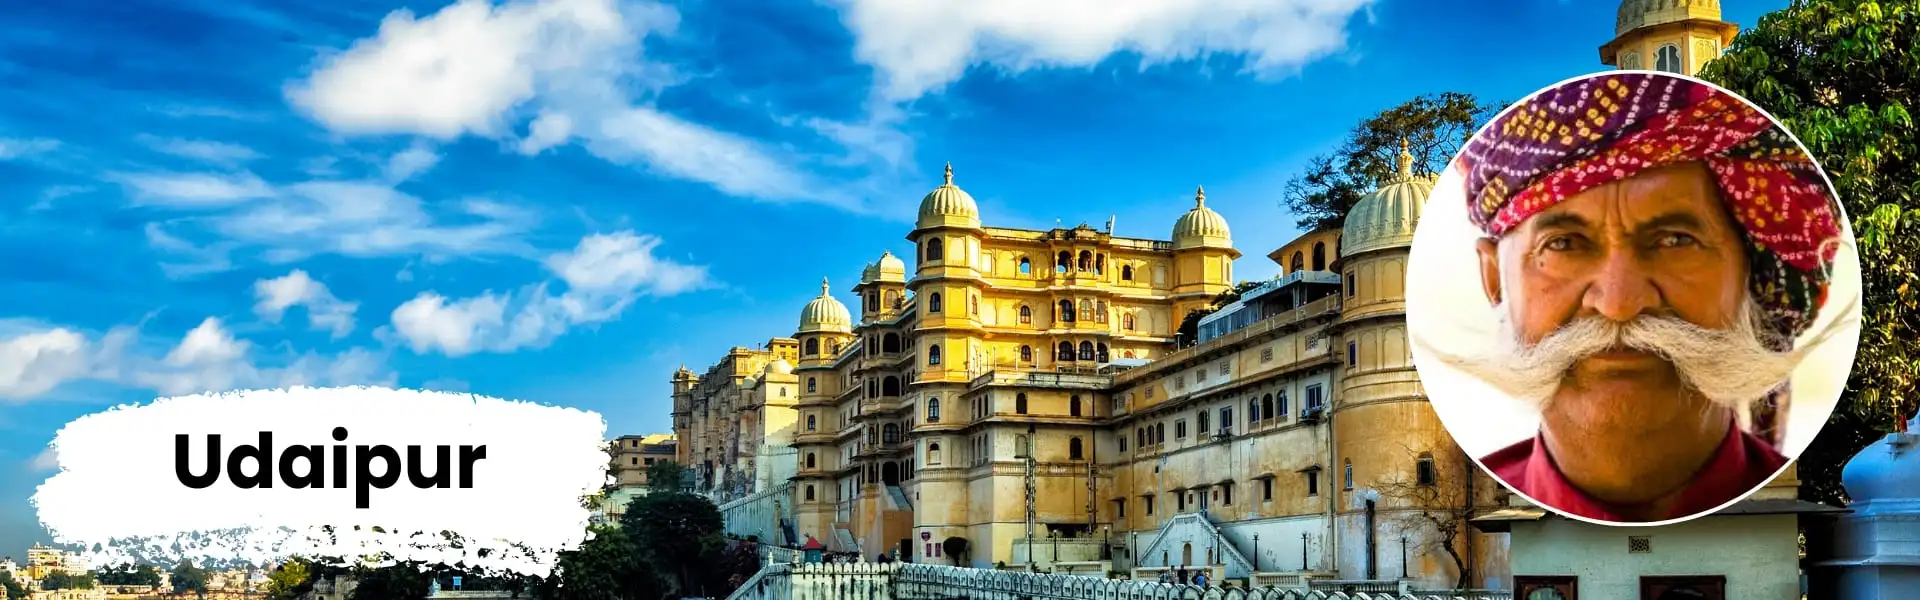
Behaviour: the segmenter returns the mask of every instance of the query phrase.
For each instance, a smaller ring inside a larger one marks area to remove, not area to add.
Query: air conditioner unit
[[[1229,440],[1233,437],[1231,431],[1225,428],[1223,428],[1211,436],[1211,440],[1215,442],[1221,442]]]
[[[1324,411],[1324,406],[1311,406],[1302,411],[1300,417],[1301,422],[1306,423],[1317,423],[1323,415]]]

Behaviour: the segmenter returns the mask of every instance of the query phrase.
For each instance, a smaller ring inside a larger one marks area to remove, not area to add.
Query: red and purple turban
[[[1505,112],[1467,144],[1462,154],[1470,219],[1487,235],[1498,239],[1526,219],[1582,191],[1667,165],[1696,161],[1704,163],[1714,175],[1728,209],[1749,244],[1751,293],[1786,346],[1809,327],[1826,299],[1829,272],[1841,234],[1835,195],[1810,157],[1773,120],[1745,101],[1713,86],[1675,76],[1636,72],[1609,74],[1573,81],[1532,96]]]

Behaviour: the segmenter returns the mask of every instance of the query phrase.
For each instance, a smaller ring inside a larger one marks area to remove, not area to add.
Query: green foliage
[[[204,595],[208,588],[208,571],[194,566],[190,560],[184,560],[171,570],[171,583],[174,593],[180,593],[194,592]]]
[[[128,563],[95,570],[94,575],[96,581],[102,586],[159,586],[162,578],[159,569],[151,565],[137,565]]]
[[[307,560],[295,559],[281,564],[269,576],[266,588],[266,600],[293,600],[311,590],[316,570],[310,568]]]
[[[715,504],[703,496],[676,492],[653,492],[634,499],[621,519],[621,527],[636,545],[638,558],[663,585],[665,591],[679,595],[704,596],[725,589],[726,575],[721,558],[725,548],[723,518]]]
[[[379,600],[405,598],[423,598],[429,593],[432,580],[420,562],[394,562],[396,563],[378,567],[355,567],[352,574],[355,584],[349,600]]]
[[[690,483],[691,474],[687,468],[672,460],[661,460],[647,467],[647,485],[650,492],[683,492]]]
[[[1201,319],[1239,300],[1240,296],[1248,291],[1265,283],[1265,281],[1241,281],[1228,290],[1224,290],[1215,296],[1206,307],[1190,311],[1185,315],[1176,330],[1178,347],[1182,348],[1194,345],[1198,342],[1198,326]]]
[[[15,581],[11,571],[0,571],[0,587],[4,588],[6,600],[15,600],[28,598],[28,594],[26,590]]]
[[[1920,226],[1920,144],[1912,117],[1920,76],[1920,0],[1797,0],[1785,9],[1767,14],[1735,40],[1724,56],[1709,63],[1699,75],[1748,98],[1782,121],[1811,151],[1833,181],[1858,238],[1865,289],[1860,351],[1839,408],[1799,461],[1803,498],[1834,503],[1845,497],[1838,478],[1845,461],[1915,410],[1915,381],[1920,374],[1920,333],[1916,329],[1916,308],[1920,308],[1920,285],[1916,285],[1920,240],[1914,229]]]
[[[553,574],[536,585],[535,592],[538,597],[555,600],[607,600],[650,599],[662,597],[658,583],[640,561],[638,548],[629,534],[624,530],[609,526],[590,528],[590,537],[577,550],[561,553]]]
[[[1396,171],[1402,139],[1414,157],[1413,174],[1423,176],[1438,174],[1479,127],[1497,113],[1498,108],[1465,93],[1445,92],[1420,96],[1361,121],[1349,133],[1343,145],[1330,154],[1314,157],[1302,172],[1289,181],[1285,189],[1285,207],[1297,217],[1296,226],[1309,231],[1340,227],[1355,204]]]
[[[95,577],[90,573],[73,574],[62,570],[54,570],[41,580],[41,588],[45,590],[67,590],[90,589],[95,586]]]

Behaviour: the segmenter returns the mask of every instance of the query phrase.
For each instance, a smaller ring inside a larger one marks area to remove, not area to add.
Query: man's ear
[[[1483,237],[1477,241],[1476,250],[1479,258],[1480,274],[1484,292],[1490,304],[1497,305],[1501,303],[1503,291],[1501,287],[1498,245],[1495,240]]]

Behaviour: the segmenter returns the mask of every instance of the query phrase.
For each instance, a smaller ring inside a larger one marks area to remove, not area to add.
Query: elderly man
[[[1788,379],[1813,344],[1795,344],[1826,301],[1828,274],[1840,236],[1836,204],[1817,168],[1763,113],[1722,91],[1684,78],[1643,73],[1614,73],[1563,84],[1511,108],[1469,143],[1456,166],[1465,170],[1469,214],[1486,236],[1478,242],[1482,287],[1500,319],[1496,353],[1445,360],[1541,410],[1537,436],[1481,458],[1482,463],[1509,486],[1546,507],[1606,522],[1651,522],[1682,518],[1717,509],[1765,483],[1784,466],[1774,414],[1784,408]],[[1752,415],[1753,431],[1741,428],[1742,414]]]

